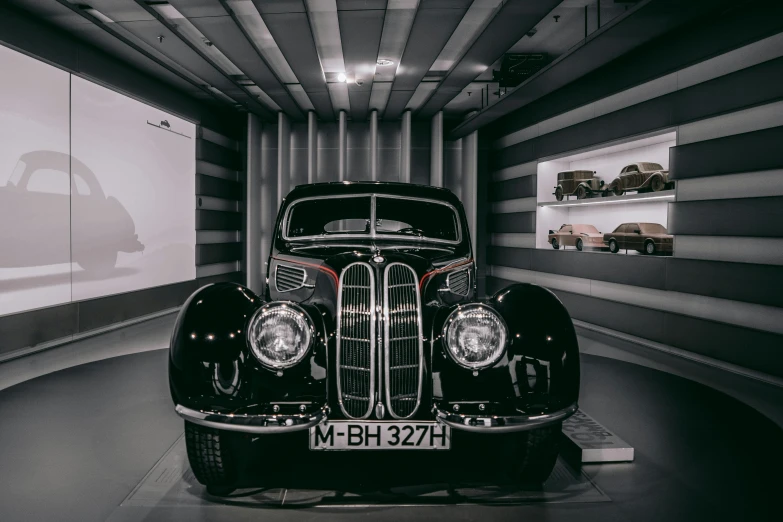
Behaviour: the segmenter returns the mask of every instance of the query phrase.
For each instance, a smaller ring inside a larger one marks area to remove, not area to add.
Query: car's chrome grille
[[[396,418],[409,418],[417,411],[421,396],[423,361],[423,349],[420,295],[416,273],[409,266],[399,263],[392,263],[386,267],[384,275],[384,291],[385,295],[384,310],[385,317],[384,338],[384,363],[386,402],[390,414]]]
[[[345,268],[341,275],[337,316],[337,352],[336,350],[339,401],[344,414],[351,418],[366,418],[372,413],[375,383],[375,297],[375,281],[371,266],[365,263],[355,263]]]
[[[470,270],[468,269],[451,272],[447,278],[447,286],[452,293],[462,296],[467,296],[470,289],[470,276],[469,278]]]
[[[275,286],[278,292],[286,292],[298,289],[303,287],[306,279],[307,273],[303,268],[290,266],[286,265],[278,264],[275,270]]]

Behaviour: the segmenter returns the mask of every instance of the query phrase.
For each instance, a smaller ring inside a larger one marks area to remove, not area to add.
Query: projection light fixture
[[[379,66],[387,66],[392,65],[395,63],[391,60],[387,59],[378,59],[376,63]]]
[[[345,83],[347,80],[347,78],[345,74],[343,73],[339,73],[337,76],[337,81]]]

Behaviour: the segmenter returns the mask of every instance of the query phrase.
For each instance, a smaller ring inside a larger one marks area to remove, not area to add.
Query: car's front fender
[[[475,371],[460,366],[447,356],[445,344],[440,331],[450,310],[443,310],[433,323],[433,399],[438,409],[488,415],[512,415],[516,412],[544,414],[570,407],[577,402],[580,378],[578,343],[572,321],[566,309],[553,293],[546,289],[532,284],[512,284],[483,303],[494,309],[504,320],[508,328],[507,353],[491,368]]]
[[[247,342],[247,326],[254,313],[265,303],[261,298],[245,287],[234,283],[220,283],[203,287],[194,293],[183,306],[176,321],[170,345],[169,370],[170,389],[174,403],[191,409],[235,414],[253,414],[278,411],[273,406],[301,411],[323,406],[326,401],[326,333],[321,313],[314,306],[301,305],[315,325],[315,335],[310,350],[299,364],[283,371],[276,371],[262,366],[249,349]]]

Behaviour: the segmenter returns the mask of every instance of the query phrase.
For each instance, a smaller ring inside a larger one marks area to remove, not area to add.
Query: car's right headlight
[[[298,363],[303,359],[311,345],[314,334],[314,327],[307,313],[297,304],[286,302],[274,302],[262,306],[251,319],[248,329],[248,343],[255,357],[265,366],[275,369],[283,369],[291,367]]]
[[[471,369],[482,369],[493,365],[504,355],[508,333],[507,327],[502,318],[489,306],[479,303],[475,303],[458,307],[447,317],[443,331],[443,338],[450,356],[461,366]]]

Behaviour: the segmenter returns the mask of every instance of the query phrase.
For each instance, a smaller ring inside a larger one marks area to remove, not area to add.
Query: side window
[[[633,173],[638,172],[638,170],[636,166],[634,165],[630,165],[626,168],[629,173]]]
[[[572,226],[570,225],[566,226],[564,226],[561,230],[561,232],[566,233],[571,233],[572,231]]]
[[[627,233],[630,225],[624,224],[620,226],[618,230],[618,233]]]
[[[67,195],[70,195],[70,186],[68,173],[62,171],[49,169],[38,169],[32,173],[28,180],[26,188],[28,192],[32,192]]]
[[[77,174],[73,174],[74,182],[76,189],[77,194],[85,196],[91,194],[91,191],[87,183],[81,176]]]

